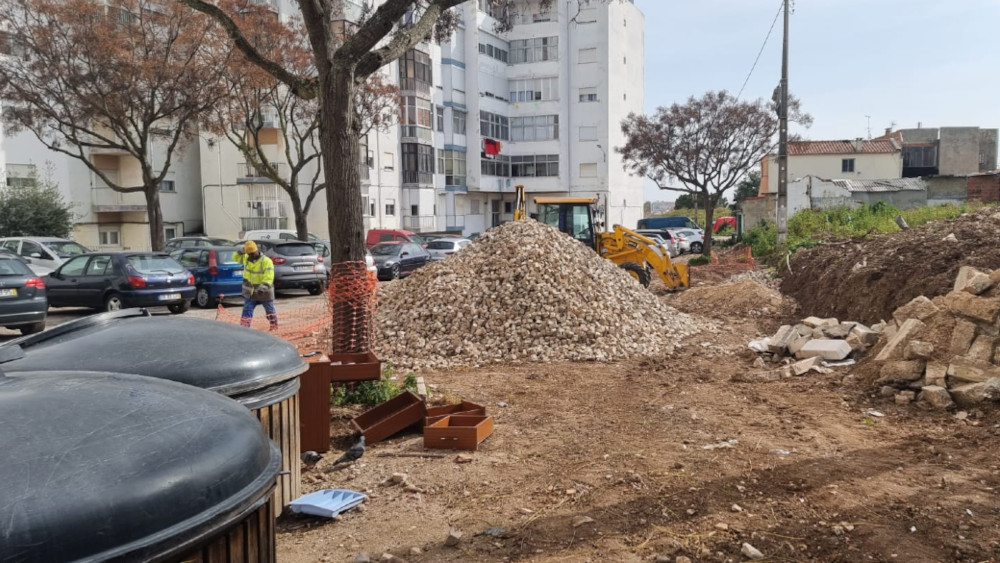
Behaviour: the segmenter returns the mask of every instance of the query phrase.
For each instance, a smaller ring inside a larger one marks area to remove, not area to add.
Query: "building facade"
[[[851,141],[812,141],[788,142],[788,182],[792,183],[808,176],[832,179],[863,180],[902,178],[902,147],[895,139],[873,140],[864,140],[858,139]],[[761,184],[759,195],[770,193],[777,193],[778,181],[777,155],[768,155],[761,162]]]

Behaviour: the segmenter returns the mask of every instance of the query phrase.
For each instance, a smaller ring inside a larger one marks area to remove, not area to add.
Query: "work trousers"
[[[241,325],[248,327],[251,325],[255,309],[258,305],[263,305],[271,330],[275,330],[278,326],[278,321],[274,300],[260,301],[245,298],[241,321]]]

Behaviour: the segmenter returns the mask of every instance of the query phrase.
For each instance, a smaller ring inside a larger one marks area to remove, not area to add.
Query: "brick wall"
[[[967,180],[967,196],[969,200],[977,200],[986,203],[1000,201],[1000,174],[983,175],[969,176]]]

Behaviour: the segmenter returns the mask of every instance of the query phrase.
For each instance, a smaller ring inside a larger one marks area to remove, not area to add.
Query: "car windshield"
[[[427,249],[432,250],[449,250],[453,249],[454,242],[450,241],[439,241],[428,242]]]
[[[216,250],[217,259],[218,265],[232,265],[240,263],[234,258],[236,252],[234,248],[234,250]]]
[[[317,254],[316,250],[312,245],[304,243],[295,243],[291,244],[275,245],[275,252],[283,256],[308,256]]]
[[[163,255],[132,255],[127,258],[128,262],[137,272],[145,274],[175,274],[184,272],[183,267],[171,257]]]
[[[399,254],[402,245],[398,244],[379,244],[372,247],[370,251],[373,256],[394,256]]]
[[[89,249],[73,241],[52,241],[44,243],[44,245],[61,258],[69,258],[74,256],[91,252]]]
[[[408,239],[409,238],[411,242],[421,245],[427,244],[429,242],[426,238],[419,235],[409,235]]]
[[[0,258],[0,276],[34,276],[32,272],[25,264],[18,260],[13,258]]]
[[[217,238],[213,238],[208,240],[212,245],[219,246],[235,246],[236,242],[227,239]]]

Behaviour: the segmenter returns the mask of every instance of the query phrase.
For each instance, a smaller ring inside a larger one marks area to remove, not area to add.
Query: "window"
[[[190,268],[198,266],[200,257],[203,251],[195,250],[187,250],[182,253],[178,261],[184,268]]]
[[[466,129],[467,113],[466,111],[453,108],[453,133],[464,135],[466,134]]]
[[[513,213],[513,202],[506,201],[505,203],[504,201],[504,213],[508,214]]]
[[[579,141],[596,141],[598,138],[598,128],[595,126],[581,126],[579,129]]]
[[[395,205],[394,200],[385,204],[385,215],[388,216],[394,216],[395,214]]]
[[[10,240],[4,241],[1,245],[0,243],[0,248],[7,250],[11,252],[17,253],[18,247],[20,241],[15,239],[16,240]]]
[[[480,11],[490,16],[498,19],[503,17],[503,13],[505,9],[502,3],[491,0],[478,0],[478,6]]]
[[[391,152],[383,152],[383,168],[386,170],[394,170],[394,154]]]
[[[510,44],[510,62],[513,64],[558,60],[558,37],[555,36],[551,37],[545,37],[511,41]]]
[[[42,248],[39,244],[26,240],[22,242],[20,253],[21,257],[34,258],[45,257]]]
[[[170,228],[165,228],[165,237],[168,241],[169,240],[176,237],[176,229],[172,227],[168,227]]]
[[[589,88],[579,88],[579,101],[583,103],[584,102],[594,102],[598,101],[597,92],[596,86]]]
[[[597,163],[580,163],[579,168],[579,176],[582,178],[592,178],[597,177]]]
[[[480,111],[480,132],[483,137],[500,140],[510,140],[509,121],[507,117],[484,111]]]
[[[514,102],[558,100],[558,77],[547,77],[545,78],[540,78],[509,80],[508,82],[510,95],[509,101]]]
[[[429,92],[432,81],[432,67],[429,55],[420,51],[412,49],[405,53],[399,62],[400,82],[400,90],[418,91],[426,93]]]
[[[479,52],[489,57],[500,61],[506,63],[508,62],[508,51],[500,47],[493,46],[495,45],[479,43]]]
[[[93,275],[95,276],[104,275],[108,267],[111,260],[111,257],[107,255],[100,255],[92,258],[86,269],[85,275]]]
[[[439,163],[441,166],[441,170],[445,175],[445,186],[466,186],[466,156],[465,152],[450,150],[443,150],[439,152]]]
[[[581,48],[579,51],[579,55],[578,60],[579,64],[593,63],[597,63],[597,49],[592,47],[590,48]]]
[[[515,156],[511,156],[511,175],[514,177],[536,177],[559,176],[559,155],[537,155]]]
[[[481,159],[481,174],[484,176],[510,177],[510,156],[497,155],[494,159]]]
[[[401,161],[403,180],[404,183],[422,183],[429,184],[433,182],[434,164],[434,150],[431,146],[413,143],[401,143]]]
[[[436,106],[436,129],[439,133],[444,131],[444,106]]]
[[[369,215],[371,216],[375,216],[376,214],[376,201],[370,199],[369,204]]]
[[[65,263],[59,270],[62,275],[69,276],[78,276],[83,274],[85,266],[90,258],[89,256],[79,256],[72,259]]]
[[[431,109],[431,105],[429,101],[413,96],[402,96],[402,114],[401,119],[402,131],[401,133],[403,137],[425,138],[429,140],[432,124]]]
[[[511,118],[511,141],[538,141],[558,139],[558,115],[543,115],[539,116],[517,117]]]
[[[174,180],[162,180],[159,185],[159,190],[165,192],[176,192],[175,184]]]
[[[902,153],[904,168],[931,168],[937,166],[937,162],[936,147],[930,146],[928,147],[904,147]]]
[[[847,173],[853,173],[855,170],[855,158],[850,158],[848,159],[842,159],[842,172]]]
[[[411,205],[411,216],[419,216],[419,205]]]

